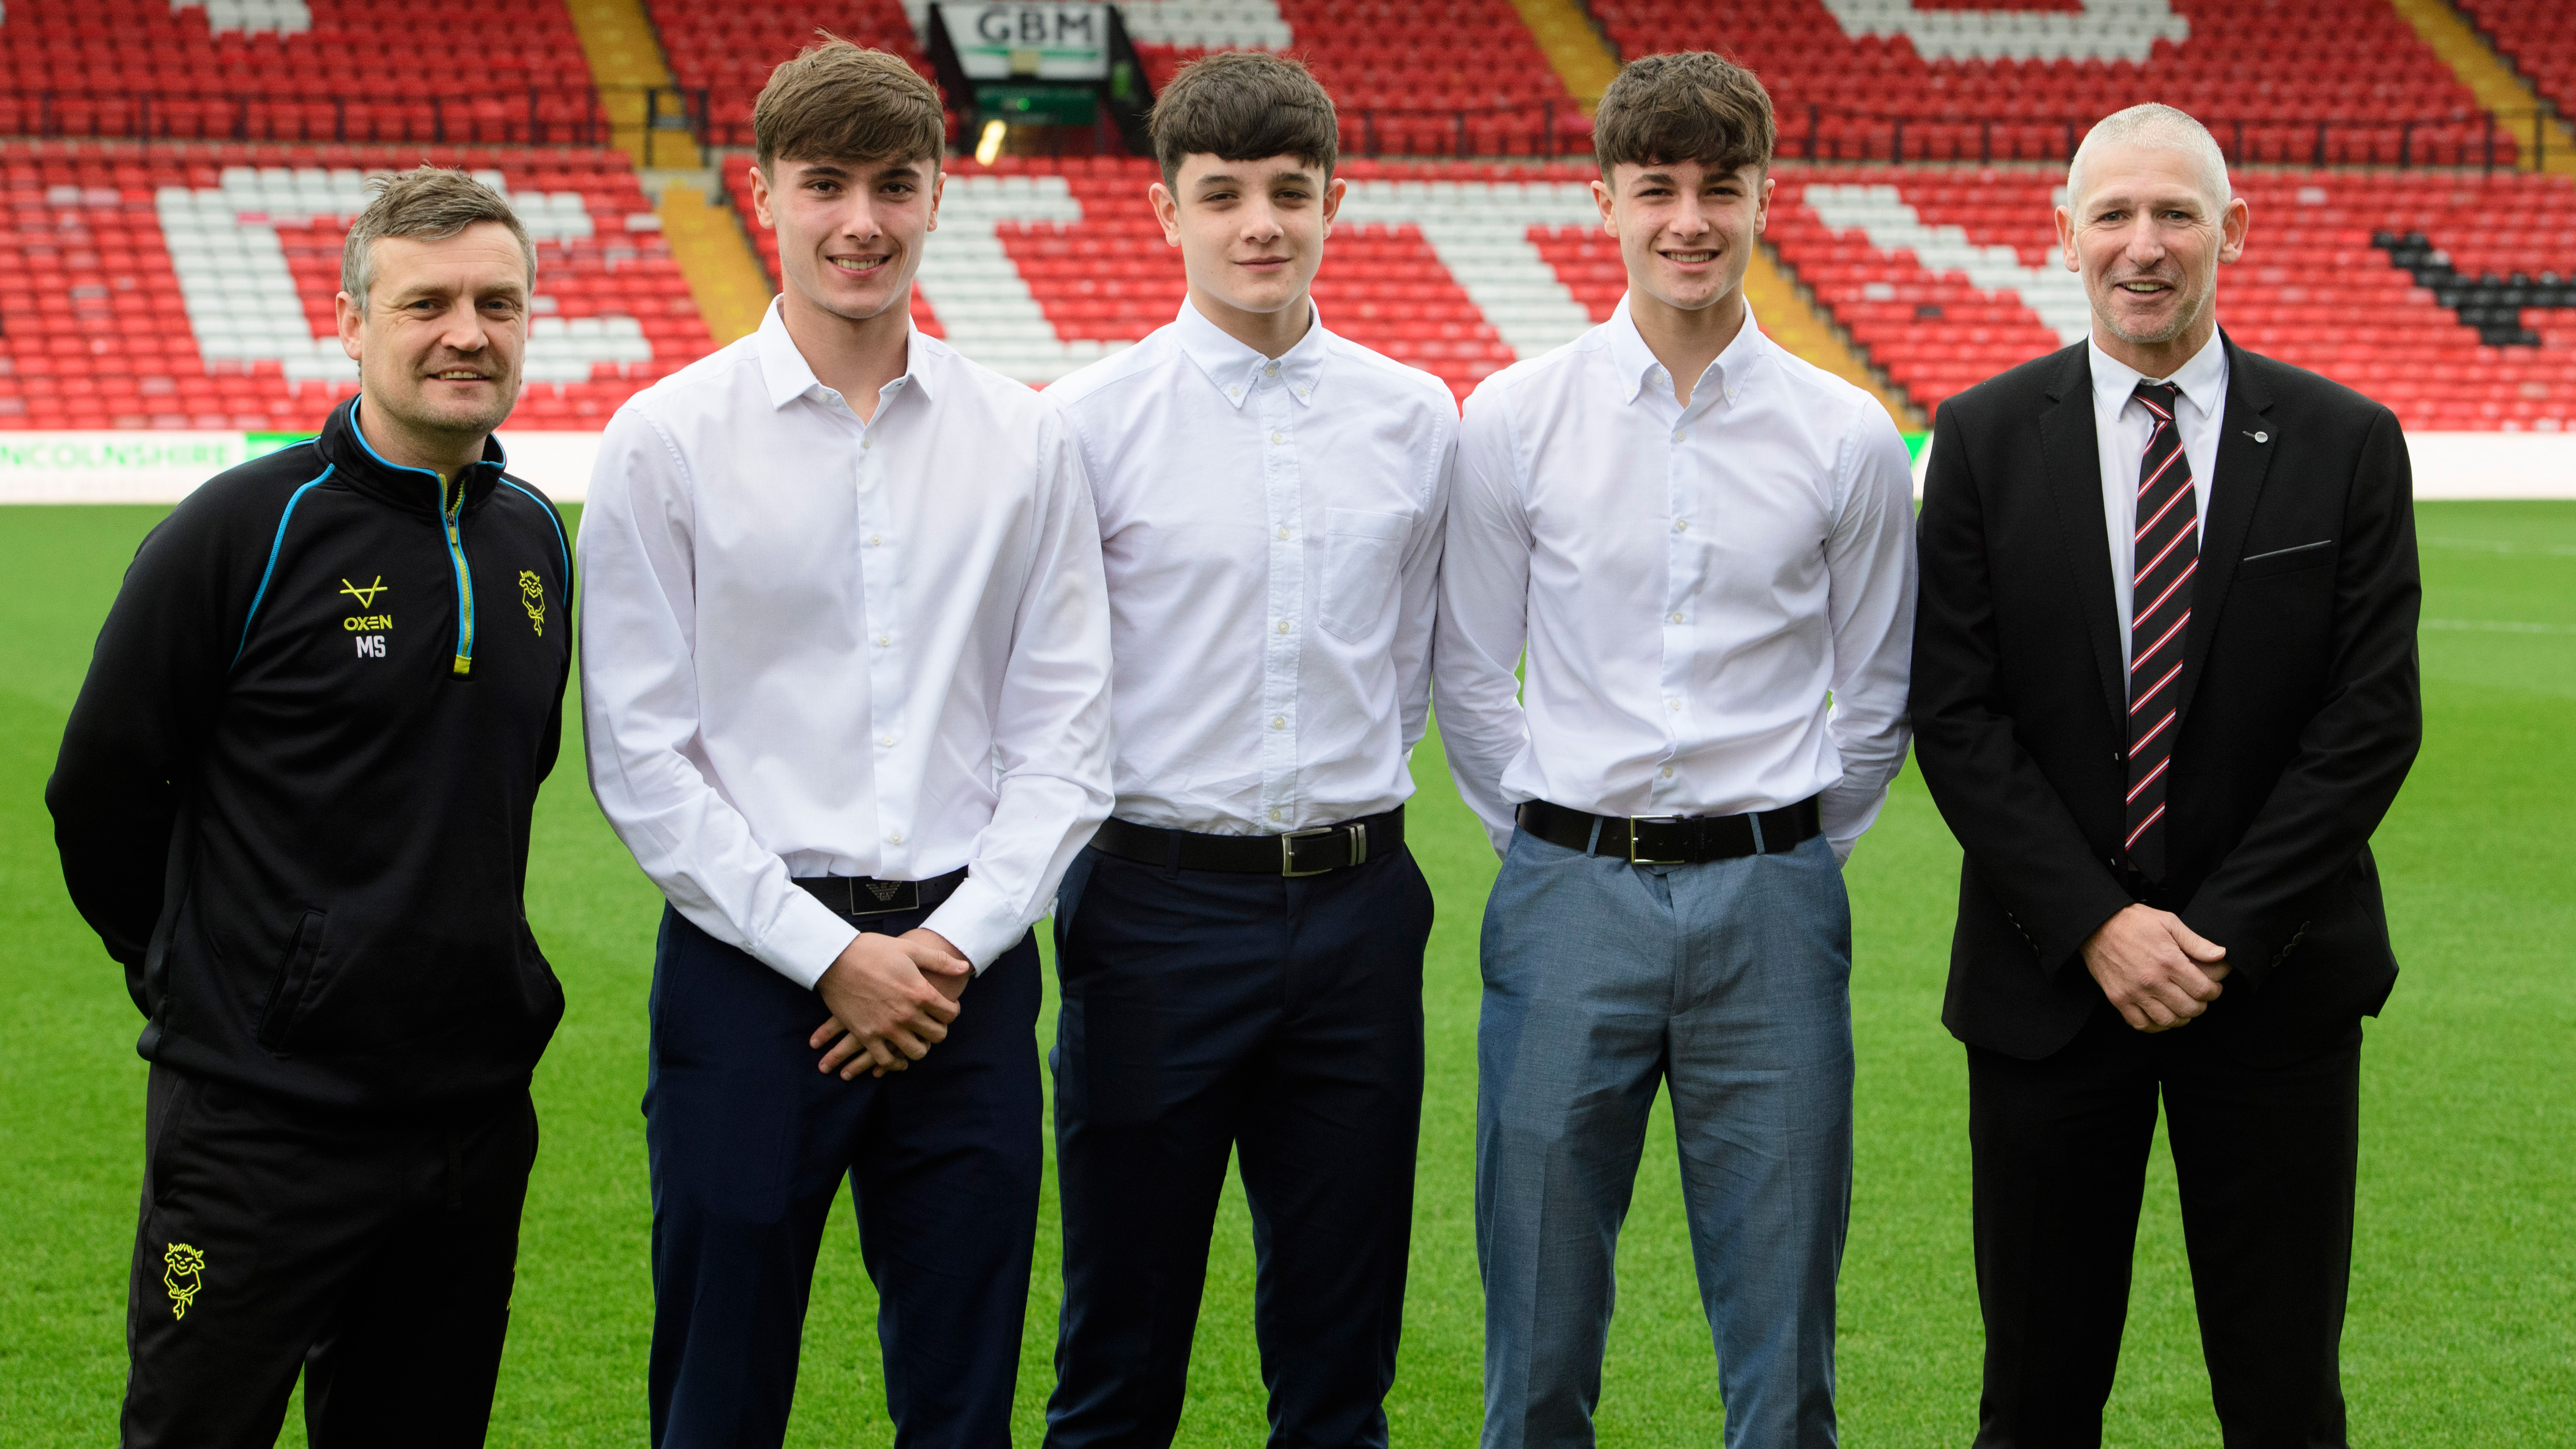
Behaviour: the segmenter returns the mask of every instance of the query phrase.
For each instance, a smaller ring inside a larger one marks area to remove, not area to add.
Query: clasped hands
[[[833,1015],[810,1035],[809,1046],[826,1050],[818,1069],[852,1080],[864,1070],[875,1076],[906,1069],[944,1039],[960,1011],[959,998],[973,978],[973,967],[946,938],[923,927],[895,936],[865,932],[852,939],[813,988]]]
[[[2080,951],[2090,973],[2131,1028],[2151,1034],[2175,1028],[2202,1014],[2222,992],[2222,982],[2229,973],[2225,949],[2195,933],[2172,913],[2133,902],[2108,919],[2085,940]]]

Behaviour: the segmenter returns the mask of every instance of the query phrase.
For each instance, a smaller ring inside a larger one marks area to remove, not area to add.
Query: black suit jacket
[[[1911,684],[1915,747],[1927,785],[1965,852],[1944,1022],[1962,1041],[2033,1060],[2062,1048],[2103,1000],[2079,953],[2093,929],[2135,899],[2169,910],[2229,952],[2225,992],[2194,1031],[2225,1036],[2246,1059],[2289,1059],[2344,1034],[2385,1000],[2397,971],[2368,840],[2396,795],[2421,741],[2416,629],[2420,597],[2407,449],[2389,410],[2329,380],[2224,343],[2231,373],[2193,596],[2167,796],[2167,878],[2150,884],[2123,870],[2126,697],[2087,350],[2082,343],[2015,369],[1945,402],[1938,415],[1918,533],[1922,576]]]

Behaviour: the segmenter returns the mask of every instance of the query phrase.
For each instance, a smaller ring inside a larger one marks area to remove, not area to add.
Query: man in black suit
[[[2228,1449],[2346,1444],[2337,1359],[2351,1249],[2361,1016],[2376,1014],[2397,974],[2368,839],[2397,793],[2421,740],[2415,629],[2420,600],[2406,448],[2392,413],[2339,385],[2236,347],[2215,328],[2215,269],[2241,255],[2250,219],[2207,132],[2181,111],[2146,105],[2105,119],[2078,150],[2057,224],[2068,268],[2082,272],[2094,312],[2092,338],[1955,396],[1939,411],[1919,531],[1922,573],[1913,674],[1917,758],[1965,857],[1944,1021],[1968,1047],[1979,1291],[1988,1338],[1978,1446],[2098,1446],[2125,1312],[2135,1226],[2160,1095],[2168,1118],[2206,1359]]]

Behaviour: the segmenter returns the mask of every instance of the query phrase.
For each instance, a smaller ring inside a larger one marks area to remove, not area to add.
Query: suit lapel
[[[2056,513],[2097,667],[2097,677],[2107,710],[2116,718],[2125,717],[2126,705],[2104,505],[2102,473],[2087,350],[2081,343],[2067,350],[2065,365],[2049,386],[2039,420],[2047,488]]]
[[[2249,363],[2256,361],[2222,337],[2229,361],[2229,382],[2192,595],[2192,614],[2185,638],[2184,666],[2177,698],[2178,719],[2187,719],[2198,681],[2212,645],[2219,620],[2272,459],[2285,443],[2263,418],[2273,402]]]

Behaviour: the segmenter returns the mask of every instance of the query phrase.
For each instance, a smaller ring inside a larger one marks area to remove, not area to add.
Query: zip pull
[[[458,638],[451,669],[453,677],[470,677],[472,670],[474,623],[473,595],[468,564],[462,547],[459,523],[465,493],[461,481],[456,489],[454,505],[448,504],[447,481],[443,475],[438,475],[443,529],[455,578],[459,607]]]

